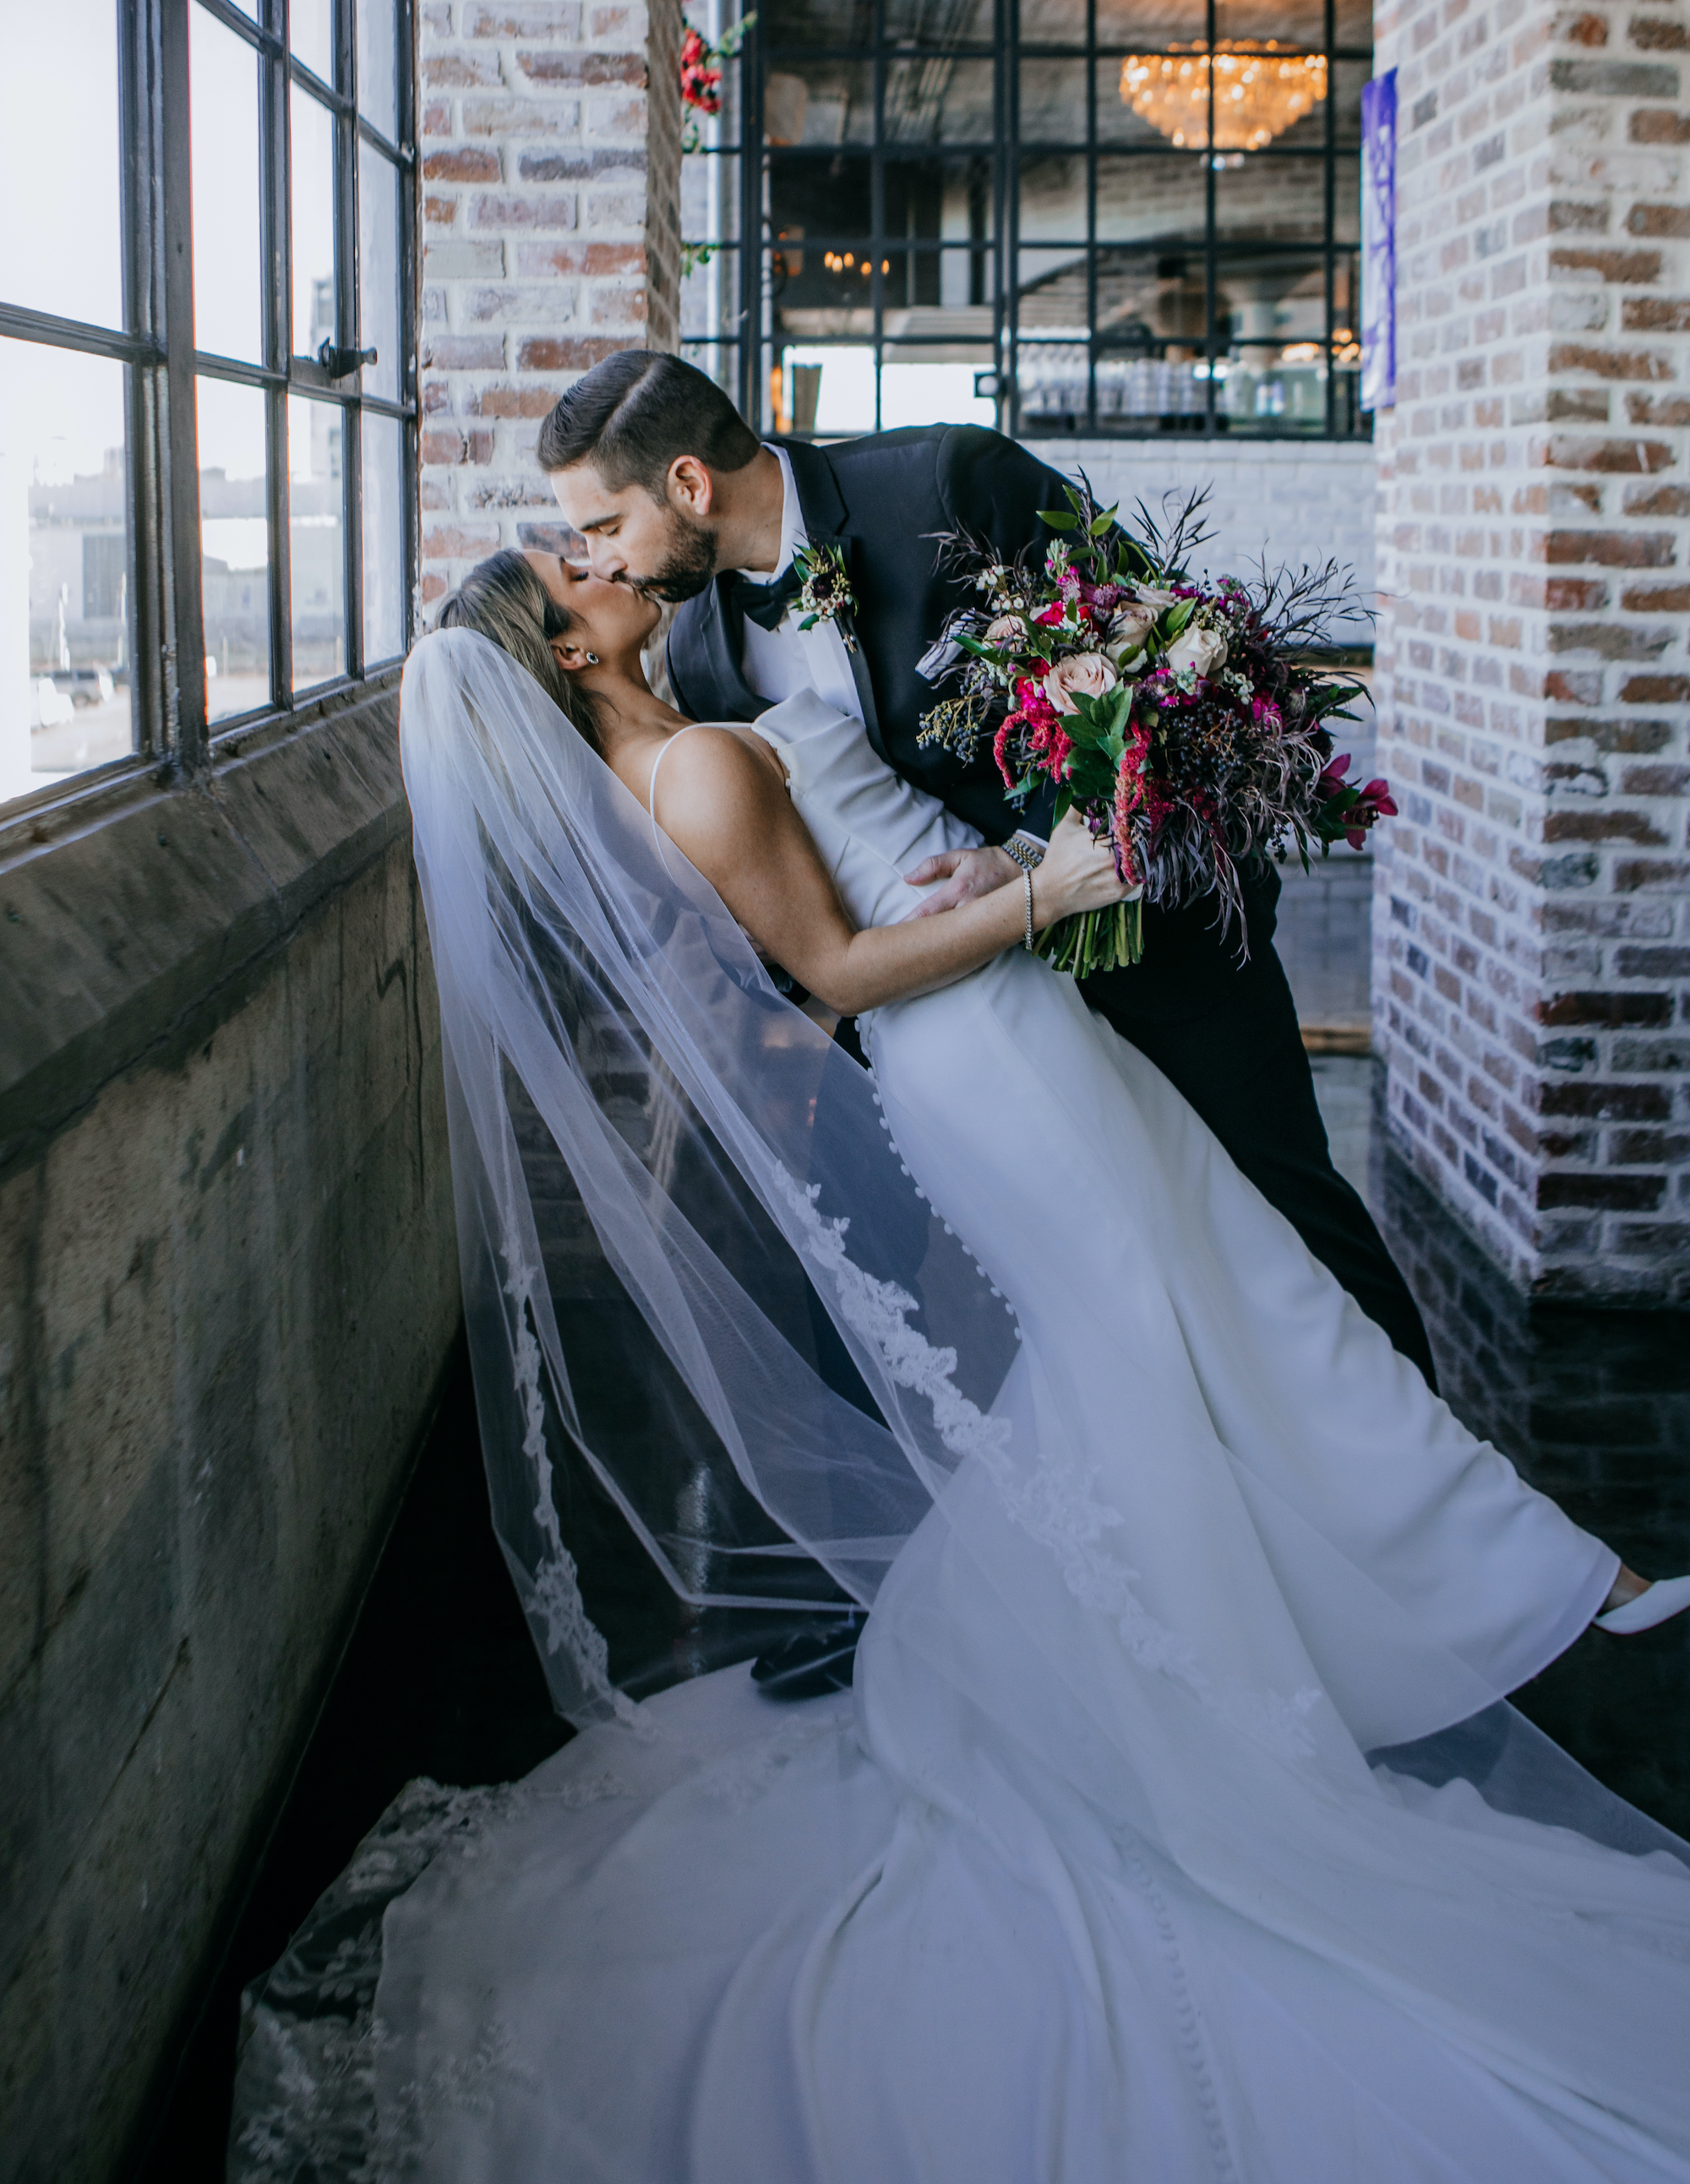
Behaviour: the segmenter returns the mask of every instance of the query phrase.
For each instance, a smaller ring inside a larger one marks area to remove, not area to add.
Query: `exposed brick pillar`
[[[1377,67],[1398,67],[1398,406],[1378,421],[1381,770],[1400,785],[1403,817],[1380,831],[1375,922],[1376,1038],[1388,1062],[1390,1125],[1418,1169],[1521,1283],[1539,1292],[1664,1301],[1690,1297],[1690,781],[1686,716],[1690,699],[1690,217],[1681,59],[1690,37],[1681,4],[1554,7],[1542,0],[1394,0],[1376,18]]]
[[[475,561],[501,545],[549,544],[555,536],[555,504],[534,460],[538,423],[565,387],[593,362],[622,347],[677,345],[679,283],[678,214],[681,118],[677,66],[681,0],[424,0],[420,10],[425,255],[423,301],[422,599],[425,613]]]

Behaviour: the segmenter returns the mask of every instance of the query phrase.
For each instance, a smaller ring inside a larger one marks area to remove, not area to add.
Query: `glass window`
[[[270,700],[270,539],[266,400],[264,390],[203,376],[197,382],[203,592],[208,720],[214,722],[261,710]]]
[[[212,732],[293,703],[297,694],[392,664],[404,654],[414,610],[414,155],[408,150],[410,12],[392,0],[186,1],[187,36],[149,49],[122,0],[58,0],[16,12],[0,77],[0,176],[31,209],[0,260],[7,336],[0,340],[0,803],[58,789],[78,773],[138,755],[192,768],[209,760]],[[135,540],[155,541],[179,572],[199,564],[199,582],[159,582]],[[139,464],[129,443],[134,418],[161,420],[160,460]],[[171,319],[166,268],[186,259],[194,308]],[[170,404],[161,384],[175,370],[192,376],[194,401]],[[197,498],[164,495],[160,480],[195,477]],[[719,295],[714,327],[733,324]]]
[[[368,413],[362,422],[362,501],[364,657],[368,666],[397,657],[404,649],[407,574],[404,551],[406,467],[403,426],[397,418]]]
[[[118,11],[112,0],[55,0],[53,6],[14,6],[5,9],[3,64],[0,64],[0,192],[8,209],[3,257],[0,257],[0,298],[8,304],[110,328],[124,326]]]
[[[335,85],[333,24],[334,0],[291,0],[287,15],[292,53],[327,85]]]
[[[191,163],[193,220],[195,342],[200,350],[258,362],[265,357],[260,202],[262,181],[259,98],[259,62],[253,47],[200,8],[191,10]]]
[[[399,263],[399,170],[385,154],[365,144],[359,147],[359,270],[361,318],[360,348],[376,350],[375,359],[364,367],[363,390],[395,401],[401,392]]]
[[[120,362],[27,342],[0,339],[0,800],[15,798],[131,753],[135,747],[131,697],[130,587],[125,368]]]
[[[1151,0],[1125,12],[1085,1],[794,0],[752,31],[745,67],[754,72],[738,130],[712,124],[683,167],[683,336],[687,354],[715,372],[762,430],[803,435],[991,414],[1010,432],[1365,434],[1353,398],[1353,310],[1346,298],[1359,204],[1354,148],[1372,19],[1348,0]],[[763,202],[729,172],[734,154],[767,177]],[[740,222],[761,215],[761,249],[741,253]]]
[[[296,84],[291,96],[291,187],[292,271],[292,353],[314,358],[325,340],[333,342],[336,336],[335,221],[335,128],[332,115],[310,92]]]
[[[337,677],[346,672],[345,564],[343,465],[344,412],[340,404],[292,398],[288,401],[289,532],[292,679],[296,690]]]

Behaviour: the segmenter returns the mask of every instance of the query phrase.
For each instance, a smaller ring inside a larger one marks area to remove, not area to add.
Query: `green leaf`
[[[1074,800],[1070,787],[1065,783],[1058,788],[1056,794],[1053,826],[1059,824],[1067,813],[1073,806]]]
[[[1114,525],[1116,514],[1116,507],[1112,507],[1096,516],[1088,526],[1088,535],[1094,539],[1102,538]]]
[[[1190,599],[1181,601],[1167,610],[1165,619],[1167,640],[1170,641],[1177,638],[1184,629],[1196,610],[1198,602]]]
[[[1039,512],[1039,520],[1052,530],[1065,532],[1076,531],[1079,526],[1079,518],[1061,511],[1048,510]]]

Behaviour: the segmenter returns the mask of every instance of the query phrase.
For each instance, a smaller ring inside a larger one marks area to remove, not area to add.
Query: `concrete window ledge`
[[[0,2174],[24,2180],[122,2176],[202,1997],[401,1494],[461,1317],[436,1001],[398,764],[395,678],[221,741],[209,776],[180,786],[129,773],[0,824]]]
[[[173,1034],[192,1037],[208,1011],[239,1006],[242,987],[313,909],[409,830],[397,754],[397,676],[345,703],[326,702],[221,744],[204,783],[184,785],[141,773],[0,825],[0,1173],[17,1158],[31,1136],[57,1128],[103,1081]]]

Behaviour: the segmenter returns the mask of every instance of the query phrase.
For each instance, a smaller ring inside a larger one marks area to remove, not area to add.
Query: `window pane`
[[[994,134],[994,65],[989,59],[957,60],[937,54],[917,59],[893,61],[887,71],[885,110],[885,141],[889,143],[977,143],[990,146]],[[1083,139],[1085,109],[1081,100],[1079,129]]]
[[[0,801],[23,794],[85,768],[124,756],[132,749],[128,634],[129,578],[124,367],[119,364],[31,343],[0,340]]]
[[[190,10],[192,198],[194,265],[195,343],[199,349],[256,361],[264,361],[258,60],[253,48],[199,8]]]
[[[294,690],[298,690],[345,673],[343,488],[342,481],[342,413],[339,404],[289,398],[291,615]]]
[[[1276,242],[1321,242],[1326,231],[1325,161],[1315,157],[1244,158],[1236,169],[1229,164],[1215,178],[1216,231],[1235,242],[1246,236]]]
[[[776,19],[764,18],[765,32],[772,43],[780,46],[816,46],[865,49],[873,42],[873,0],[786,0]],[[724,9],[724,20],[731,19],[732,10]]]
[[[1148,243],[1158,242],[1202,244],[1205,231],[1206,191],[1204,163],[1200,154],[1170,153],[1164,155],[1121,156],[1098,159],[1098,237],[1103,242]]]
[[[297,86],[291,92],[292,295],[292,354],[314,356],[322,342],[336,337],[335,270],[333,160],[333,120],[325,108]]]
[[[362,421],[364,646],[366,670],[397,656],[403,649],[404,601],[409,576],[403,550],[403,509],[407,482],[403,457],[403,429],[398,421],[365,412]]]
[[[837,241],[868,234],[872,205],[870,161],[866,155],[821,160],[776,155],[770,159],[770,203],[774,234],[791,238],[808,237]]]
[[[992,44],[994,33],[992,0],[885,0],[886,36],[889,43],[909,42],[942,46],[966,42]],[[866,44],[871,33],[870,30],[857,42]],[[788,35],[783,20],[779,35],[783,38]]]
[[[292,0],[289,13],[289,33],[292,52],[324,81],[334,87],[333,0]]]
[[[117,11],[113,0],[54,0],[53,5],[14,5],[4,9],[3,60],[0,60],[0,199],[8,208],[3,257],[0,257],[0,300],[114,328],[124,325],[119,177],[120,138],[117,63]]]
[[[397,140],[396,10],[392,0],[358,0],[357,41],[358,58],[358,102],[360,112],[390,140]]]
[[[1087,34],[1087,0],[1020,0],[1020,36],[1024,44],[1053,43],[1084,46]],[[1199,36],[1203,18],[1202,0],[1195,0]],[[1099,36],[1107,36],[1106,19],[1099,21]]]
[[[260,709],[269,703],[271,693],[265,397],[258,390],[202,376],[197,382],[202,547],[202,582],[206,651],[208,720],[214,722]]]
[[[1024,145],[1043,144],[1083,148],[1087,136],[1087,64],[1077,60],[1029,60],[1021,64],[1019,87],[1020,139]]]
[[[1215,9],[1217,47],[1222,47],[1237,42],[1276,42],[1294,47],[1320,48],[1325,40],[1325,0],[1219,0]]]
[[[364,367],[361,383],[364,392],[397,400],[402,386],[398,267],[398,190],[397,169],[381,153],[359,146],[360,311],[362,347],[376,348],[377,362]]]
[[[790,147],[828,148],[843,143],[870,144],[874,136],[874,72],[871,64],[829,60],[790,64],[768,75],[764,87],[765,131],[771,144]]]

